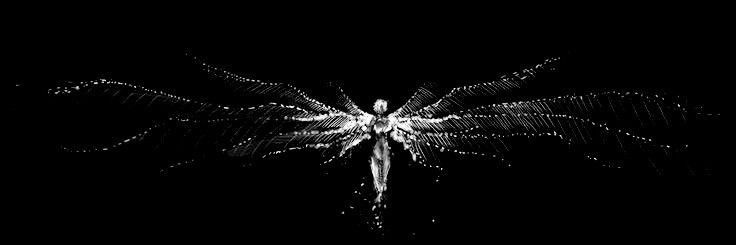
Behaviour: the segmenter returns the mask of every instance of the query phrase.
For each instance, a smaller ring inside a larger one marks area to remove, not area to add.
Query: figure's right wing
[[[305,108],[291,106],[302,113],[287,115],[277,119],[262,123],[261,127],[265,128],[252,133],[253,137],[248,138],[229,149],[222,149],[231,155],[238,156],[251,156],[270,157],[293,151],[308,150],[320,150],[325,159],[323,165],[342,157],[356,146],[370,138],[371,124],[376,117],[361,110],[344,92],[341,88],[337,87],[338,104],[344,111],[335,109],[329,112],[315,112]]]

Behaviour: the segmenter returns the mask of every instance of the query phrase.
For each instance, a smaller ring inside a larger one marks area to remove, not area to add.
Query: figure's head
[[[373,106],[373,108],[375,113],[379,114],[379,115],[384,113],[387,109],[387,101],[381,99],[377,99]]]

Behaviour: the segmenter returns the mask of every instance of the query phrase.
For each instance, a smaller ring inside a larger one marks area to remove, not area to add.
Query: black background
[[[45,91],[59,82],[106,78],[135,82],[189,96],[227,103],[238,103],[238,98],[222,96],[217,82],[205,75],[184,55],[186,50],[235,72],[270,80],[288,81],[317,95],[324,92],[324,81],[341,81],[347,93],[365,110],[378,98],[387,99],[393,108],[402,104],[422,81],[432,81],[447,89],[465,80],[486,80],[554,56],[564,57],[560,72],[540,76],[523,95],[559,95],[594,88],[654,88],[669,94],[683,96],[690,106],[704,105],[706,112],[720,113],[726,97],[719,71],[716,21],[661,9],[576,15],[549,10],[546,14],[498,15],[499,10],[484,12],[432,12],[420,17],[392,11],[342,12],[336,15],[280,12],[266,14],[250,9],[234,13],[217,9],[207,14],[187,14],[185,22],[164,17],[146,22],[124,12],[111,16],[101,12],[51,18],[37,26],[22,28],[11,48],[15,86],[11,100],[15,127],[12,131],[14,166],[30,174],[15,182],[29,211],[18,212],[29,217],[21,227],[70,227],[65,236],[151,232],[169,238],[187,238],[210,233],[209,239],[228,234],[245,241],[254,238],[325,240],[333,238],[353,240],[374,239],[376,235],[359,226],[358,216],[339,216],[360,176],[368,174],[367,154],[355,154],[350,168],[336,169],[320,177],[317,154],[301,154],[247,168],[237,167],[237,159],[208,158],[196,168],[174,171],[166,178],[148,174],[173,159],[163,154],[126,152],[83,156],[56,153],[59,143],[104,142],[108,138],[129,135],[147,124],[148,118],[122,107],[103,103],[67,105],[45,95]],[[483,238],[574,237],[590,233],[602,240],[626,234],[692,234],[715,225],[718,192],[708,176],[718,174],[723,161],[720,122],[694,122],[672,140],[692,145],[661,177],[648,168],[604,169],[589,166],[576,155],[551,142],[517,146],[508,156],[515,166],[507,170],[482,161],[448,161],[449,174],[436,186],[426,171],[407,168],[408,156],[397,152],[392,170],[392,207],[386,239]],[[686,177],[685,165],[694,168],[696,176]]]

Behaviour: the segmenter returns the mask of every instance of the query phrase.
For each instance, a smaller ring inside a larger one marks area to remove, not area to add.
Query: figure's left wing
[[[445,151],[463,155],[470,155],[495,158],[509,150],[508,139],[516,137],[556,137],[563,143],[571,145],[590,145],[598,147],[608,144],[624,152],[634,148],[647,147],[668,152],[672,146],[658,142],[649,136],[642,134],[643,129],[667,127],[674,123],[684,121],[684,108],[674,100],[656,94],[639,91],[617,91],[613,90],[587,93],[583,95],[569,95],[531,100],[488,104],[470,108],[462,98],[467,95],[493,95],[500,91],[518,87],[537,72],[555,63],[558,59],[548,59],[543,63],[510,76],[503,76],[497,81],[456,88],[434,103],[422,107],[420,104],[427,104],[428,98],[435,98],[432,94],[420,91],[402,108],[389,115],[394,124],[392,139],[403,144],[406,149],[410,151],[415,161],[423,165],[439,168],[437,154]]]
[[[202,59],[192,56],[193,61],[210,74],[221,78],[231,83],[235,91],[243,92],[248,95],[258,94],[271,100],[284,101],[287,105],[273,103],[260,114],[256,112],[250,113],[247,118],[249,122],[256,125],[249,126],[238,140],[222,150],[233,156],[248,156],[267,157],[281,154],[292,151],[315,149],[321,150],[327,159],[324,163],[330,162],[343,156],[354,147],[370,137],[369,126],[374,117],[360,109],[344,92],[341,88],[336,87],[337,103],[336,108],[309,96],[303,91],[288,83],[265,81],[243,77],[206,62]]]

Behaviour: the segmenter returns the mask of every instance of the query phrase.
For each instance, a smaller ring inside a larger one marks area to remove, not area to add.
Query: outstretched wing
[[[409,150],[416,161],[425,166],[437,167],[437,153],[446,151],[464,155],[472,155],[486,157],[501,157],[502,153],[509,150],[508,139],[516,137],[558,137],[560,141],[571,145],[594,144],[598,145],[612,142],[619,147],[624,149],[630,146],[649,146],[654,148],[669,150],[671,146],[659,143],[653,139],[639,134],[638,129],[648,127],[667,126],[676,121],[684,121],[684,110],[677,102],[658,95],[652,95],[636,91],[612,91],[594,92],[577,96],[572,95],[526,101],[518,101],[506,103],[497,103],[469,108],[461,98],[470,95],[494,95],[501,91],[517,88],[539,71],[547,69],[559,59],[554,58],[519,73],[503,76],[497,81],[456,88],[436,102],[423,107],[412,106],[415,110],[408,111],[403,107],[393,114],[396,127],[391,137]],[[415,101],[427,101],[419,99]]]
[[[289,107],[296,110],[300,113],[285,114],[281,117],[275,118],[270,114],[252,114],[252,119],[258,122],[263,122],[250,131],[250,136],[232,146],[222,150],[233,156],[256,156],[267,157],[281,154],[292,151],[311,149],[321,150],[328,159],[323,163],[328,163],[343,156],[351,149],[365,140],[370,138],[369,125],[375,116],[361,110],[344,92],[341,87],[335,87],[339,109],[321,102],[316,99],[310,97],[304,92],[289,84],[276,82],[267,82],[256,79],[245,78],[205,62],[201,58],[193,57],[194,61],[211,74],[231,82],[235,87],[235,91],[242,91],[248,94],[256,94],[288,101],[293,105]]]
[[[354,147],[370,137],[369,126],[374,117],[360,109],[344,92],[341,88],[337,88],[337,103],[334,107],[321,102],[309,96],[304,92],[287,83],[269,82],[242,77],[204,62],[195,57],[195,61],[211,74],[231,82],[245,95],[260,95],[271,101],[278,101],[283,103],[272,102],[260,105],[218,104],[191,98],[134,84],[102,79],[85,82],[72,83],[48,90],[50,94],[62,97],[79,95],[100,98],[129,106],[133,109],[145,111],[152,119],[152,126],[131,137],[127,137],[107,145],[92,147],[65,147],[69,151],[111,151],[142,140],[152,134],[163,138],[152,141],[166,143],[164,138],[167,131],[195,131],[200,135],[193,137],[193,144],[213,146],[218,150],[232,156],[266,157],[303,149],[320,149],[327,157],[326,163],[342,157]]]
[[[251,130],[251,136],[232,146],[222,150],[233,156],[252,156],[269,157],[293,151],[314,149],[321,150],[327,158],[323,164],[329,163],[343,156],[353,148],[370,137],[369,125],[373,121],[374,116],[360,109],[345,93],[341,87],[335,87],[339,109],[321,102],[316,99],[310,97],[304,92],[289,84],[273,82],[265,82],[260,80],[241,77],[225,70],[206,63],[194,56],[195,61],[210,73],[235,83],[238,91],[244,91],[250,94],[257,94],[279,99],[284,99],[293,103],[289,108],[296,110],[300,113],[283,114],[279,117],[274,118],[272,114],[252,114],[252,120],[263,123],[257,126],[257,130]]]

